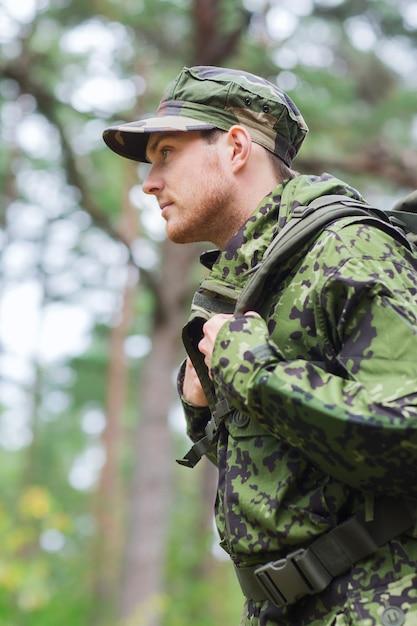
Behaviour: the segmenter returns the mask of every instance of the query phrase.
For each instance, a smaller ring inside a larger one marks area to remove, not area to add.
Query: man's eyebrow
[[[149,140],[146,147],[146,156],[149,161],[150,159],[150,155],[156,151],[158,144],[163,138],[164,137],[160,134],[156,134],[158,135],[154,138],[150,139]]]
[[[146,149],[146,157],[150,162],[150,156],[155,153],[160,142],[170,137],[170,136],[174,136],[178,133],[174,132],[167,132],[155,133],[155,137],[149,138]]]

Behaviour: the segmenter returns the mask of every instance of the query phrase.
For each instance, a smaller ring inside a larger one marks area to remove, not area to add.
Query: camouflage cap
[[[241,124],[247,128],[253,140],[279,157],[289,166],[296,155],[308,131],[308,127],[296,106],[286,93],[275,85],[258,76],[242,71],[211,66],[197,66],[189,68],[184,67],[175,80],[168,85],[154,117],[110,127],[104,130],[103,137],[107,145],[116,153],[132,160],[146,162],[146,146],[150,133],[172,131],[191,131],[217,128],[226,131],[235,124]]]

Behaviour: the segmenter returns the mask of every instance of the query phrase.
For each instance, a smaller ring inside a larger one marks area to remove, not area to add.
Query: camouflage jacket
[[[215,461],[220,469],[215,516],[222,545],[239,567],[270,561],[310,542],[365,506],[375,495],[388,494],[417,498],[417,262],[406,248],[379,229],[363,222],[362,217],[347,217],[328,225],[294,267],[279,267],[269,278],[256,309],[263,318],[238,316],[223,326],[216,340],[212,361],[213,384],[235,410],[227,417],[218,441]],[[300,176],[277,187],[221,251],[194,300],[191,316],[209,317],[222,301],[229,306],[237,297],[251,272],[276,233],[286,224],[292,205],[307,204],[320,195],[336,193],[359,197],[355,190],[329,175],[318,177]],[[189,434],[194,441],[201,437],[208,418],[208,410],[189,406],[183,399]],[[253,602],[244,624],[280,624],[286,611],[264,607],[264,612]],[[211,297],[215,303],[213,310],[200,306],[200,294]],[[410,569],[398,567],[397,576],[415,573],[417,563]],[[357,585],[364,590],[370,585],[371,572]],[[307,625],[320,613],[317,598],[316,603]],[[352,582],[339,586],[340,599]],[[380,571],[392,570],[392,559],[386,555],[388,565]],[[412,560],[417,557],[416,547],[407,550]],[[268,610],[281,616],[268,619]]]

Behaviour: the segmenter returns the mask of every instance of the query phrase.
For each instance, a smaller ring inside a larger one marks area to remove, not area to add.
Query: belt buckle
[[[285,558],[258,567],[254,572],[258,583],[272,602],[278,607],[282,607],[292,604],[305,595],[311,595],[321,592],[328,586],[332,579],[332,575],[326,570],[322,564],[311,550],[300,549],[291,553]]]

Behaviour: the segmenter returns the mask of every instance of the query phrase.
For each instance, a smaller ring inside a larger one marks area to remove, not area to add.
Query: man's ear
[[[233,125],[227,132],[227,139],[233,172],[236,173],[242,169],[246,164],[250,155],[252,146],[252,139],[247,129],[240,125]]]

